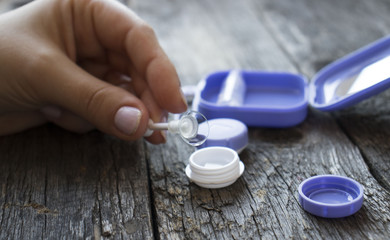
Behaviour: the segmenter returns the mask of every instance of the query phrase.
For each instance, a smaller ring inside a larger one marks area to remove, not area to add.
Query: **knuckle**
[[[137,33],[139,35],[143,35],[148,38],[153,37],[155,37],[155,32],[153,28],[148,24],[147,23],[142,21],[134,28],[135,33]]]
[[[86,108],[85,111],[90,114],[92,118],[98,117],[100,110],[103,108],[107,98],[105,97],[110,94],[109,93],[110,91],[108,87],[104,86],[91,90],[87,96],[87,98],[84,94],[80,95],[81,99],[86,99],[86,105],[85,103]]]
[[[53,51],[49,49],[45,48],[40,48],[42,49],[35,49],[34,54],[25,59],[25,70],[27,75],[29,76],[33,76],[39,74],[41,74],[44,69],[53,64],[53,60],[56,59],[56,53]]]
[[[141,29],[146,32],[149,33],[153,33],[154,35],[154,30],[149,24],[144,21],[141,21],[139,25],[140,29]]]
[[[58,58],[55,52],[46,48],[39,48],[34,50],[34,53],[28,56],[24,57],[23,62],[23,67],[21,67],[19,75],[21,80],[18,82],[23,84],[17,88],[27,95],[26,97],[32,101],[36,103],[41,102],[47,100],[47,97],[42,89],[45,89],[52,84],[52,80],[50,73],[48,73],[48,66],[52,67],[54,62],[55,63]]]

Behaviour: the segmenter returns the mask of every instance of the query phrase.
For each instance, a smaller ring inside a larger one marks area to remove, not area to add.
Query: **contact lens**
[[[188,144],[194,146],[198,146],[204,143],[207,139],[209,132],[209,128],[207,119],[204,115],[196,111],[190,111],[181,115],[178,120],[172,120],[167,123],[149,123],[149,130],[167,130],[172,133],[179,134],[184,141]],[[206,127],[199,128],[199,124],[206,125]]]

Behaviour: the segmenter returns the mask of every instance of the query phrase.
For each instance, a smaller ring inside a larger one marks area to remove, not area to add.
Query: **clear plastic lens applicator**
[[[153,131],[160,130],[167,130],[172,133],[179,134],[184,141],[188,144],[194,146],[198,146],[204,143],[208,137],[209,131],[209,127],[199,129],[199,124],[204,123],[208,126],[207,120],[204,115],[198,112],[194,111],[189,111],[184,114],[177,120],[172,120],[168,122],[164,123],[153,123],[151,120],[149,124],[149,129]]]

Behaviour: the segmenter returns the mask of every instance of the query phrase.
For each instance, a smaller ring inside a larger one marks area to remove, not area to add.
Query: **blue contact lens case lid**
[[[327,218],[339,218],[349,216],[357,212],[361,207],[363,203],[363,188],[359,183],[352,179],[347,177],[335,175],[319,175],[307,179],[300,184],[298,189],[299,195],[299,201],[303,209],[314,215]]]
[[[355,104],[367,98],[382,92],[390,87],[390,37],[386,37],[358,50],[351,54],[332,63],[321,70],[313,79],[310,85],[309,94],[309,102],[315,108],[325,111],[331,111],[341,109]]]
[[[373,43],[330,64],[317,73],[310,82],[303,76],[298,74],[278,72],[250,71],[221,71],[212,73],[200,82],[193,101],[193,108],[205,115],[207,119],[220,118],[231,118],[239,120],[249,126],[268,127],[289,127],[299,124],[306,118],[308,105],[323,111],[333,111],[351,106],[390,87],[390,36]]]
[[[204,128],[209,128],[209,134],[207,140],[201,145],[197,147],[199,149],[207,147],[216,146],[222,146],[230,148],[234,150],[239,153],[248,145],[248,130],[246,125],[242,122],[234,119],[222,118],[218,118],[209,120],[208,123],[201,123],[199,126],[199,131],[202,132]]]

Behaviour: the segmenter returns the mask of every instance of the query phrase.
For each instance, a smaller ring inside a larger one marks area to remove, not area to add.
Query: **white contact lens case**
[[[185,171],[190,180],[200,186],[206,188],[222,188],[233,184],[242,174],[245,168],[236,151],[226,147],[207,147],[196,151],[190,156],[188,164]]]

